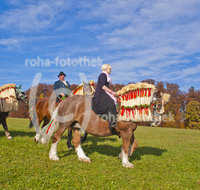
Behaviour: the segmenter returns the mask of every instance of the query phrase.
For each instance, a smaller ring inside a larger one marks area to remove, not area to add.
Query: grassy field
[[[58,155],[61,161],[50,161],[48,155],[50,144],[44,145],[34,143],[33,138],[35,134],[34,129],[28,129],[28,120],[24,119],[19,119],[9,118],[8,123],[11,134],[14,138],[11,140],[6,140],[2,126],[0,129],[0,189],[146,189],[200,189],[200,131],[193,130],[171,129],[143,127],[138,127],[135,133],[139,147],[129,160],[136,166],[132,169],[123,168],[121,163],[117,157],[121,149],[121,139],[114,136],[103,138],[89,136],[87,140],[82,146],[85,152],[91,159],[93,163],[83,163],[78,160],[74,150],[69,150],[66,145],[66,133],[58,145]]]

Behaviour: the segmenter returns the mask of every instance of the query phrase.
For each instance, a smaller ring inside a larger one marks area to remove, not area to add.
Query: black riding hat
[[[65,73],[61,71],[58,76],[58,77],[62,75],[64,75],[66,78],[66,74]]]

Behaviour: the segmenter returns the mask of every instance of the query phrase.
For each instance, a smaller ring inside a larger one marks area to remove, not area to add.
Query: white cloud
[[[152,48],[158,47],[163,48],[167,46],[171,46],[177,47],[180,49],[184,46],[189,49],[194,43],[192,42],[198,41],[199,37],[199,26],[200,28],[199,20],[194,21],[193,18],[199,15],[198,6],[199,8],[200,4],[197,0],[187,1],[186,0],[182,1],[178,0],[174,1],[151,1],[147,2],[143,1],[105,1],[101,2],[99,6],[94,8],[88,13],[87,17],[91,16],[104,20],[100,26],[106,30],[98,36],[98,39],[104,44],[112,49],[127,49],[135,47],[143,47]],[[193,49],[197,47],[195,46]]]
[[[188,77],[186,76],[192,76],[196,74],[200,74],[200,64],[197,65],[193,66],[192,66],[182,70],[179,72],[178,71],[180,78]]]
[[[56,22],[58,21],[60,17],[63,13],[62,11],[68,9],[70,5],[68,4],[71,4],[63,0],[59,0],[57,1],[40,1],[36,2],[32,1],[27,1],[30,3],[5,11],[0,17],[0,28],[3,29],[9,29],[19,31],[23,33],[30,32],[37,32],[43,30],[41,29],[46,29],[51,28],[57,24]],[[21,1],[20,1],[15,4],[20,5]]]
[[[9,38],[5,39],[0,39],[0,45],[5,45],[6,46],[13,45],[17,45],[19,42],[20,41],[16,38]]]
[[[199,74],[199,67],[197,66],[187,71],[187,65],[192,62],[191,57],[200,52],[199,48],[200,36],[199,27],[200,29],[200,19],[199,14],[200,2],[197,0],[153,1],[134,1],[130,0],[124,1],[118,1],[102,1],[98,7],[93,8],[87,17],[91,15],[96,19],[100,19],[99,28],[95,24],[96,29],[100,31],[97,38],[102,45],[102,49],[105,49],[104,60],[111,63],[114,67],[113,70],[119,74],[123,72],[120,69],[126,70],[124,72],[123,80],[128,80],[129,74],[128,76],[127,71],[132,72],[136,70],[135,74],[140,76],[137,78],[154,78],[157,80],[185,80],[185,77],[191,76],[194,72]],[[89,25],[87,29],[91,29]]]

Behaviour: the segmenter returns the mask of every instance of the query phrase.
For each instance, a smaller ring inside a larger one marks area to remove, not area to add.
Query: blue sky
[[[152,79],[159,81],[174,83],[178,83],[182,90],[186,91],[189,87],[194,86],[196,90],[200,88],[200,0],[133,0],[101,0],[97,1],[85,0],[59,0],[55,1],[49,0],[0,0],[0,85],[12,82],[18,85],[22,84],[25,90],[30,87],[35,76],[38,72],[42,74],[41,82],[52,84],[56,80],[59,72],[64,71],[67,75],[67,80],[72,84],[74,83],[79,84],[81,81],[79,74],[84,73],[88,80],[97,80],[98,75],[101,71],[100,64],[91,66],[70,65],[52,64],[56,57],[60,59],[66,59],[77,60],[84,57],[90,60],[100,58],[103,63],[107,63],[112,65],[112,71],[111,76],[114,83],[119,83],[138,82],[145,79]],[[47,59],[53,62],[47,66],[34,66],[29,63],[25,64],[26,60],[37,60],[38,57],[44,61]]]

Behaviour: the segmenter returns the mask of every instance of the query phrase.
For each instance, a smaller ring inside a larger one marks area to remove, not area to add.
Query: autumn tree
[[[188,102],[193,101],[198,101],[199,103],[200,100],[200,96],[199,98],[200,92],[198,91],[196,91],[194,87],[190,87],[187,94],[187,100]]]
[[[193,129],[200,129],[200,103],[196,101],[192,101],[187,104],[187,108],[185,116],[186,121],[185,124],[186,122],[186,127]]]
[[[171,113],[173,116],[174,122],[170,122],[172,123],[170,124],[174,126],[166,126],[169,127],[175,127],[180,128],[178,127],[183,127],[183,123],[184,124],[181,118],[182,118],[182,115],[180,111],[181,109],[182,103],[184,100],[185,94],[179,89],[179,85],[175,83],[167,83],[166,86],[167,87],[166,92],[170,94],[171,95],[170,100],[167,105],[166,107],[166,111],[167,113]]]
[[[146,79],[141,82],[145,82],[149,84],[153,84],[154,85],[155,84],[155,80],[151,79]]]
[[[164,83],[162,82],[157,82],[156,85],[157,92],[160,92],[165,93],[166,91],[165,86],[164,88]]]

